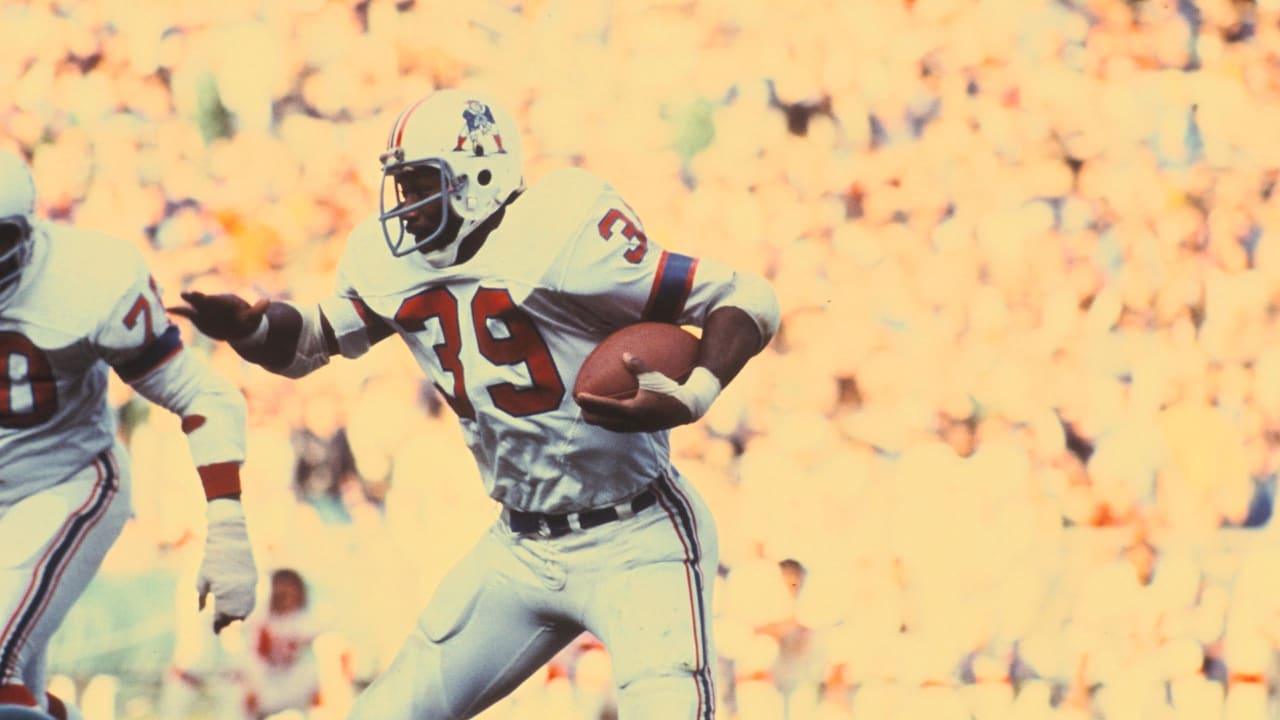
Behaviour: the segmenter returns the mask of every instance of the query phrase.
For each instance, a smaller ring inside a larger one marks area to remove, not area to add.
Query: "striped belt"
[[[573,513],[557,514],[536,513],[513,510],[505,510],[504,516],[510,529],[517,534],[536,533],[544,537],[556,537],[564,535],[575,530],[587,529],[632,516],[656,503],[657,498],[653,488],[647,488],[629,501],[614,506]]]

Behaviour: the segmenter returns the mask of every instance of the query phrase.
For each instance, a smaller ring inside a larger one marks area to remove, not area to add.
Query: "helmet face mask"
[[[0,303],[7,301],[17,290],[19,279],[31,255],[35,206],[35,189],[30,171],[25,161],[10,152],[0,152]]]
[[[20,275],[30,255],[32,226],[26,216],[18,215],[0,218],[0,298],[6,298],[15,288]]]
[[[420,251],[432,265],[445,266],[455,261],[461,241],[498,210],[523,186],[522,154],[516,121],[504,110],[481,95],[456,89],[440,90],[404,109],[393,125],[385,152],[380,157],[383,176],[379,217],[389,249],[397,258]]]
[[[392,254],[399,257],[436,244],[445,238],[450,219],[449,194],[457,182],[448,166],[433,160],[402,162],[384,160],[380,207],[380,217]]]

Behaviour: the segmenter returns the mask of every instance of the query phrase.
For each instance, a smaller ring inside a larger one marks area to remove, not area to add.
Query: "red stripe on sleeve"
[[[663,250],[659,258],[658,265],[655,271],[650,293],[646,301],[645,307],[641,317],[646,318],[650,317],[651,311],[654,304],[658,297],[660,288],[668,257],[668,252]]]

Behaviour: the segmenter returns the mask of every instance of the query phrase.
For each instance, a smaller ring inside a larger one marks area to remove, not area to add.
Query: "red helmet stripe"
[[[393,127],[392,134],[389,140],[387,149],[390,150],[394,148],[399,147],[402,141],[405,128],[410,117],[414,111],[426,98],[425,97],[418,100],[403,111]]]
[[[401,111],[389,132],[388,136],[386,149],[389,150],[393,149],[394,145],[394,140],[396,136],[400,123],[404,117],[407,108]]]

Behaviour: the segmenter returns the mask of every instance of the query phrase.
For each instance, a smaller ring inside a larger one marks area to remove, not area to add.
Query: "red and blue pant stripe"
[[[706,603],[706,583],[711,581],[704,577],[701,566],[703,554],[693,507],[686,495],[665,475],[656,485],[659,503],[672,522],[674,529],[684,548],[686,573],[689,591],[692,628],[695,645],[695,662],[694,681],[697,685],[698,709],[696,716],[699,720],[713,720],[715,713],[715,696],[712,661],[707,627],[711,620],[710,609]]]

